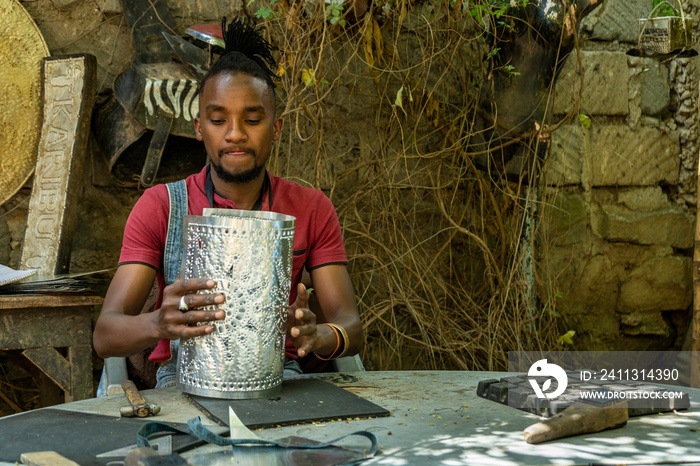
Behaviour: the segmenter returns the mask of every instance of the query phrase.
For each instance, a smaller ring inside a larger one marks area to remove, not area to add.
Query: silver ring
[[[185,301],[185,296],[183,295],[180,300],[179,305],[179,309],[181,312],[185,312],[189,310],[189,308]]]

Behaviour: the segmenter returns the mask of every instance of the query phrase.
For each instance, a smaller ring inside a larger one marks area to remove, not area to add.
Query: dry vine
[[[356,22],[333,25],[323,2],[251,2],[249,13],[263,7],[275,12],[264,23],[273,41],[280,49],[285,124],[283,140],[269,162],[272,172],[326,190],[336,207],[344,234],[350,269],[368,339],[362,357],[368,369],[437,369],[506,370],[508,351],[556,348],[557,324],[548,279],[537,276],[538,264],[528,270],[538,224],[529,220],[540,214],[547,202],[530,195],[538,177],[511,181],[476,168],[468,142],[477,130],[475,125],[479,88],[486,73],[482,59],[489,51],[482,26],[471,17],[461,2],[374,2],[369,13]],[[359,118],[366,132],[357,129]]]

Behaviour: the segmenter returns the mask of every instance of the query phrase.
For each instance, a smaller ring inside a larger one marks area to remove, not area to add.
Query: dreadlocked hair
[[[272,53],[277,48],[269,43],[260,33],[263,28],[250,23],[245,19],[235,18],[227,26],[227,20],[225,16],[222,20],[222,31],[225,45],[224,53],[211,67],[200,82],[199,91],[201,93],[205,83],[210,77],[218,74],[242,72],[265,81],[274,93],[275,87],[274,79],[279,78],[272,70],[278,67]]]

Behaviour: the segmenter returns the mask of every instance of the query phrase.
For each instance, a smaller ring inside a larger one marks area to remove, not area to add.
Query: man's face
[[[235,74],[223,73],[210,77],[205,84],[199,98],[200,116],[194,120],[197,140],[203,141],[217,176],[225,182],[246,183],[258,178],[261,174],[272,148],[272,142],[277,140],[282,126],[282,119],[275,119],[274,97],[268,85],[262,80],[240,72]]]

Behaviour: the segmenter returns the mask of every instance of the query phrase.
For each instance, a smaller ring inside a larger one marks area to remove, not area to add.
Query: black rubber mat
[[[58,409],[47,408],[27,412],[0,419],[0,461],[20,464],[21,453],[44,451],[54,451],[67,458],[76,462],[82,466],[104,465],[116,458],[97,459],[96,455],[115,449],[132,445],[136,443],[138,428],[147,422],[158,418],[149,418],[141,420],[67,411]],[[193,436],[180,435],[173,437],[173,449],[177,448],[183,442],[190,443],[199,439]],[[187,424],[170,423],[173,427],[187,431]]]
[[[186,395],[213,420],[228,427],[229,406],[231,406],[242,423],[250,428],[266,427],[324,420],[363,417],[378,417],[390,415],[389,411],[334,384],[317,378],[305,378],[284,380],[281,393],[273,398],[235,400]]]

